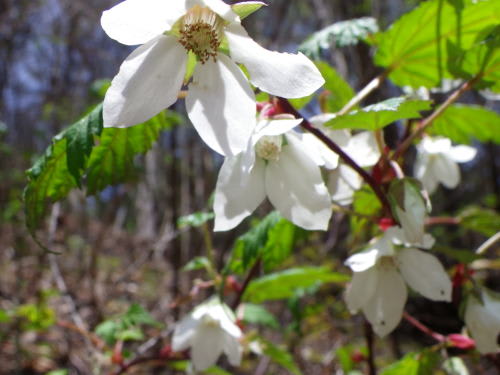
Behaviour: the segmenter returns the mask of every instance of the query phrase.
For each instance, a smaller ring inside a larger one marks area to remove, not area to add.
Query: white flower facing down
[[[238,366],[241,362],[242,352],[242,348],[239,340],[242,335],[240,328],[236,325],[234,315],[228,306],[214,298],[198,306],[188,315],[177,324],[173,334],[172,345],[172,351],[181,351],[191,348],[191,359],[193,366],[196,371],[202,371],[215,364],[218,358],[222,353],[226,354],[231,365]]]
[[[435,301],[451,301],[452,284],[442,265],[435,256],[412,247],[397,248],[393,245],[410,245],[403,230],[398,227],[391,227],[380,237],[375,240],[365,251],[353,255],[345,262],[354,272],[351,282],[346,292],[346,300],[349,310],[353,313],[362,310],[366,318],[372,325],[375,332],[382,338],[394,330],[401,320],[408,293],[405,283],[425,297]],[[425,235],[419,246],[425,248],[431,248],[435,240],[430,236]]]
[[[425,137],[417,146],[417,157],[414,171],[415,175],[423,184],[425,189],[431,194],[437,189],[439,183],[450,189],[455,188],[460,183],[460,170],[457,163],[462,163],[467,162],[473,159],[478,151],[472,147],[464,145],[452,146],[450,139],[439,137]]]
[[[215,193],[214,204],[215,220],[214,231],[223,231],[232,229],[253,212],[258,205],[267,197],[281,215],[300,227],[310,230],[326,230],[331,216],[331,206],[329,194],[322,178],[320,169],[310,157],[316,150],[309,150],[299,134],[290,129],[301,123],[302,119],[291,119],[271,120],[267,119],[259,122],[245,152],[232,157],[226,157],[219,173]]]
[[[263,48],[252,40],[241,25],[240,19],[230,6],[221,0],[126,0],[103,13],[101,20],[102,27],[109,36],[122,44],[131,45],[142,44],[125,59],[105,96],[103,113],[104,127],[127,127],[143,122],[174,103],[183,84],[189,53],[194,54],[199,62],[195,67],[186,100],[188,116],[203,140],[214,150],[225,155],[234,155],[245,148],[252,133],[256,108],[254,94],[245,76],[235,62],[244,64],[250,75],[250,81],[262,90],[274,95],[290,98],[302,97],[311,94],[323,84],[324,80],[314,64],[305,55],[273,52]],[[230,57],[220,51],[220,47],[227,44]]]
[[[354,192],[362,186],[363,181],[357,172],[339,160],[339,156],[331,150],[321,141],[311,134],[305,134],[304,139],[313,149],[317,150],[314,155],[317,164],[331,170],[328,185],[332,199],[336,203],[342,205],[347,205],[352,203]],[[309,120],[315,127],[319,129],[333,141],[361,167],[369,167],[375,165],[381,156],[373,133],[367,131],[352,135],[350,131],[345,129],[335,130],[325,127],[324,123],[334,118],[335,114],[326,113],[315,116]]]
[[[483,289],[481,293],[481,297],[484,303],[481,302],[477,297],[472,294],[468,297],[465,312],[465,323],[472,337],[475,341],[477,350],[483,354],[498,352],[500,349],[499,339],[500,341],[500,298],[488,291]]]

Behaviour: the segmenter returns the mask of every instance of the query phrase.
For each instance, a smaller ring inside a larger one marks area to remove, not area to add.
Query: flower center
[[[220,325],[219,321],[211,317],[211,316],[207,314],[203,316],[202,321],[205,326],[210,327],[219,327]]]
[[[261,158],[270,161],[276,161],[279,159],[279,155],[281,151],[282,145],[282,135],[278,136],[263,136],[257,143],[255,147],[256,154]]]
[[[202,64],[203,64],[211,58],[216,62],[217,51],[222,41],[224,22],[222,18],[208,8],[195,5],[187,11],[181,20],[179,42],[188,51],[192,51],[198,58]]]

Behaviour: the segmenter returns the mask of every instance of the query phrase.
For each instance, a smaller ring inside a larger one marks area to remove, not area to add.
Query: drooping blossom
[[[260,203],[267,197],[281,215],[300,227],[310,230],[326,230],[331,216],[331,205],[328,191],[322,179],[320,168],[310,156],[317,150],[310,150],[302,139],[301,135],[291,129],[301,123],[302,119],[264,119],[259,122],[246,150],[238,155],[226,158],[219,173],[214,197],[215,231],[222,231],[232,229],[253,212]]]
[[[101,20],[102,27],[110,37],[125,45],[141,45],[125,59],[105,96],[103,113],[104,127],[123,127],[135,125],[152,117],[175,102],[184,83],[189,54],[197,60],[186,99],[187,115],[206,144],[219,153],[226,155],[234,155],[244,149],[253,131],[252,125],[256,112],[254,94],[246,77],[236,63],[244,64],[249,73],[252,84],[273,95],[293,98],[307,96],[323,85],[324,80],[314,64],[305,55],[273,52],[260,46],[250,38],[241,24],[240,18],[229,5],[220,0],[126,0],[103,13]]]
[[[237,366],[241,363],[242,351],[242,347],[239,340],[242,335],[240,328],[235,323],[235,319],[234,314],[227,305],[223,303],[217,298],[213,298],[197,307],[177,324],[173,334],[172,345],[172,350],[177,351],[182,351],[190,348],[191,361],[193,366],[196,371],[201,371],[206,369],[215,364],[221,354],[225,353],[231,365]]]
[[[435,301],[451,301],[452,286],[450,280],[443,267],[436,257],[416,248],[416,246],[428,249],[433,246],[434,240],[430,235],[425,235],[419,244],[409,243],[402,228],[398,227],[391,227],[380,237],[373,240],[371,245],[364,251],[353,255],[347,259],[346,263],[354,273],[350,284],[346,292],[346,300],[349,310],[353,313],[362,310],[366,318],[372,325],[375,332],[382,337],[394,330],[401,320],[408,293],[405,283],[425,297]]]
[[[500,339],[500,297],[496,295],[492,292],[483,288],[480,294],[480,298],[472,294],[467,298],[465,313],[465,322],[468,330],[475,341],[477,350],[483,354],[498,352],[500,349],[499,337]]]
[[[463,145],[452,146],[451,141],[443,137],[425,137],[417,146],[417,157],[414,171],[415,175],[423,184],[428,193],[431,194],[435,191],[440,183],[450,189],[457,187],[460,181],[460,170],[457,163],[462,163],[470,161],[474,158],[477,152],[475,148],[469,146]]]

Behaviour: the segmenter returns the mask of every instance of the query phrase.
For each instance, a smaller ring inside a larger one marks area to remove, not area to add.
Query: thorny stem
[[[445,336],[433,331],[433,330],[423,324],[408,313],[405,310],[403,313],[403,317],[411,324],[422,332],[433,338],[440,343],[442,343],[446,341],[446,337]]]
[[[231,305],[231,308],[234,312],[239,305],[241,301],[243,295],[246,289],[254,277],[257,276],[259,270],[262,262],[261,258],[259,257],[255,262],[254,264],[247,275],[247,276],[242,285],[241,289],[236,297],[236,298]]]
[[[318,138],[330,149],[337,154],[338,154],[341,159],[358,173],[363,179],[373,190],[382,204],[386,215],[392,216],[390,204],[386,196],[372,176],[369,174],[352,159],[335,143],[320,130],[316,128],[306,119],[289,103],[287,99],[282,98],[278,98],[280,104],[285,111],[292,114],[298,118],[304,118],[300,125],[300,126],[316,136]]]
[[[419,122],[417,129],[407,138],[399,146],[394,153],[392,157],[393,160],[396,160],[405,153],[405,152],[410,146],[414,140],[422,136],[424,132],[433,122],[437,118],[452,104],[464,93],[472,88],[476,82],[481,78],[480,74],[465,83],[448,97],[446,101],[441,104],[433,113],[426,118]]]
[[[387,76],[391,70],[387,69],[371,81],[355,96],[336,114],[340,116],[347,114],[353,108],[363,100],[372,92],[379,87],[384,81]]]

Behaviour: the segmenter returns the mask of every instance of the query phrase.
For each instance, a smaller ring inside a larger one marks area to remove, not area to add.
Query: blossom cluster
[[[241,24],[241,19],[231,6],[220,0],[125,0],[102,14],[102,27],[110,37],[125,45],[139,45],[124,61],[105,96],[103,118],[105,127],[128,127],[143,122],[176,102],[182,89],[187,90],[185,100],[188,117],[203,141],[212,149],[225,157],[219,173],[214,195],[215,231],[225,231],[235,228],[267,198],[283,217],[306,230],[328,230],[333,205],[350,205],[355,192],[364,184],[362,177],[314,135],[296,130],[304,120],[292,114],[276,111],[273,102],[261,103],[258,111],[253,86],[275,97],[298,98],[311,95],[324,84],[324,79],[314,64],[305,55],[268,51],[251,39]],[[452,285],[448,275],[436,256],[428,252],[434,244],[434,238],[425,232],[424,227],[428,206],[420,190],[405,186],[403,201],[394,207],[393,215],[397,223],[372,240],[364,250],[349,257],[345,263],[354,273],[346,294],[347,307],[354,313],[360,309],[380,337],[393,331],[401,320],[408,293],[406,285],[433,301],[452,301]],[[176,325],[172,346],[174,351],[189,350],[195,371],[208,369],[224,352],[232,365],[240,365],[243,350],[240,340],[243,335],[230,308],[216,297],[197,307]],[[469,162],[475,155],[475,149],[468,146],[452,146],[449,139],[425,137],[417,146],[415,176],[430,195],[440,183],[449,188],[455,188],[460,180],[458,162]],[[323,125],[337,115],[325,113],[309,118],[310,123],[325,134],[360,168],[372,167],[379,162],[383,151],[372,132],[365,131],[353,133],[347,130],[333,130]],[[490,321],[499,327],[498,301],[484,291],[482,298],[470,296],[464,318],[480,351],[486,352],[498,349],[491,334],[484,333]],[[245,66],[247,76],[238,64]],[[324,179],[326,169],[329,179]]]

